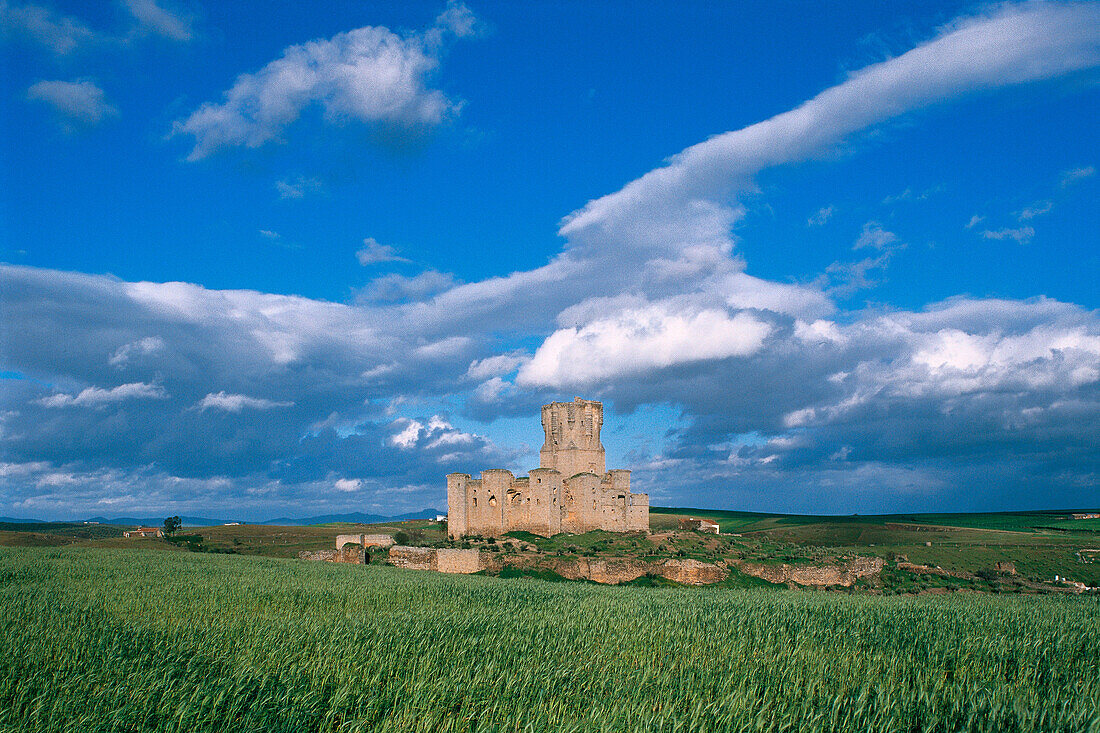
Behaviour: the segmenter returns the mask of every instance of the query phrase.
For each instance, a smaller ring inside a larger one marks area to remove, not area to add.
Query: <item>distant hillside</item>
[[[232,519],[186,516],[181,516],[182,524],[186,527],[220,526],[233,522],[277,526],[303,526],[320,524],[343,523],[371,524],[419,519],[429,519],[444,513],[432,508],[427,508],[415,512],[393,516],[372,514],[357,512],[324,515],[302,518],[281,517],[260,522],[246,522],[242,520]],[[132,516],[110,517],[99,516],[83,519],[61,522],[68,525],[80,525],[89,522],[105,525],[132,526],[161,526],[167,515],[155,517],[136,517]],[[34,524],[59,524],[37,519],[0,517],[0,523],[27,525]]]
[[[282,517],[258,523],[265,525],[292,526],[300,526],[321,524],[342,523],[374,524],[395,521],[401,521],[421,519],[431,519],[438,515],[446,513],[429,508],[415,512],[393,516],[378,515],[358,512],[339,514],[320,515],[306,518],[297,519]]]

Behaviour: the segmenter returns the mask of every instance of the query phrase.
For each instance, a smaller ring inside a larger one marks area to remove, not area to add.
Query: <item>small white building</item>
[[[124,532],[124,538],[130,538],[153,537],[158,538],[163,536],[163,530],[159,528],[149,527],[140,527],[136,529]]]

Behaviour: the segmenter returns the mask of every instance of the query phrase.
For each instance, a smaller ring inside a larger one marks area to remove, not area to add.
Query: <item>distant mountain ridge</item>
[[[395,521],[403,521],[419,519],[429,519],[445,513],[431,508],[427,508],[415,512],[392,516],[355,512],[300,518],[281,517],[260,522],[235,519],[218,519],[206,517],[180,516],[184,527],[220,526],[234,522],[275,526],[301,526],[342,522],[364,524],[374,524]],[[87,522],[102,524],[130,526],[161,526],[166,517],[111,517],[95,516],[87,519],[65,520],[57,520],[61,523],[76,524]],[[15,524],[49,524],[47,520],[23,518],[0,517],[0,522]]]

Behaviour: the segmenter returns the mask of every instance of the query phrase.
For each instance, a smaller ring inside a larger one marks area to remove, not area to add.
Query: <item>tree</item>
[[[163,531],[166,536],[170,536],[180,528],[182,524],[181,518],[178,515],[164,519]]]
[[[408,534],[403,531],[398,531],[394,536],[395,544],[403,546],[408,544],[410,539]]]

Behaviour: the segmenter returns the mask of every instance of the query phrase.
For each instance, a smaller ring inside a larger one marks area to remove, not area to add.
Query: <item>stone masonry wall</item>
[[[445,573],[461,574],[475,573],[490,567],[493,563],[486,554],[474,549],[440,549],[420,547],[394,546],[389,550],[389,562],[396,567],[415,570],[432,570]]]
[[[348,543],[353,543],[365,547],[376,547],[389,548],[395,544],[393,537],[385,534],[345,534],[336,536],[336,548],[339,549]]]
[[[303,551],[299,553],[299,558],[306,560],[354,564],[366,564],[368,561],[365,549],[358,547],[351,547],[346,549],[342,548],[333,550]]]

